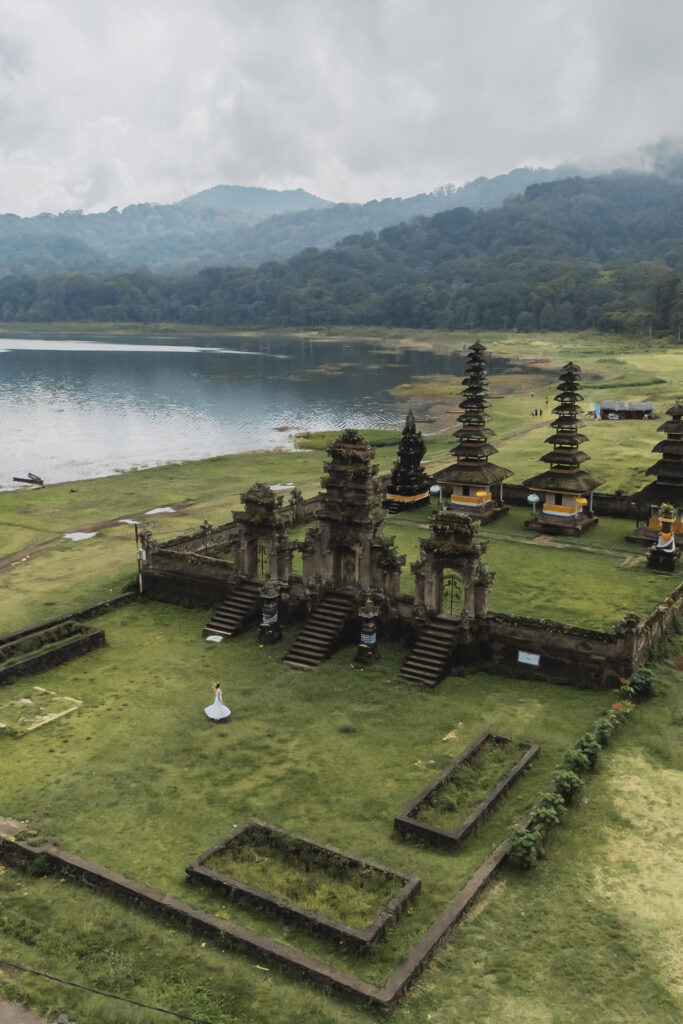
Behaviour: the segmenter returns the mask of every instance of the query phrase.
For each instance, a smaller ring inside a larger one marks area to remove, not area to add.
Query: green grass
[[[11,689],[5,687],[0,693],[0,736],[6,728],[11,736],[19,737],[34,727],[38,727],[41,719],[59,715],[71,711],[75,702],[69,697],[57,695],[41,686],[15,684]]]
[[[297,448],[325,452],[327,448],[339,435],[340,431],[305,432],[296,435],[295,444]],[[362,436],[372,445],[376,448],[390,447],[395,449],[401,439],[402,433],[398,430],[370,429],[361,429]]]
[[[403,651],[383,644],[382,661],[371,669],[354,669],[347,649],[313,672],[295,672],[279,661],[285,646],[259,649],[252,634],[215,646],[200,640],[205,615],[161,605],[123,607],[103,619],[109,646],[40,678],[50,690],[84,700],[81,709],[20,739],[0,739],[1,813],[25,819],[68,849],[376,982],[384,980],[544,784],[553,766],[609,702],[610,695],[507,679],[484,673],[446,680],[437,694],[417,692],[396,682]],[[662,697],[637,712],[603,757],[603,768],[552,840],[550,859],[530,878],[506,872],[398,1012],[398,1021],[457,1020],[573,1020],[566,1013],[568,987],[582,978],[577,1006],[587,1019],[672,1023],[677,1019],[667,965],[672,950],[664,930],[671,917],[668,810],[674,808],[671,773],[675,706]],[[141,912],[72,883],[7,869],[0,877],[0,955],[75,980],[216,1021],[361,1021],[373,1015],[276,970],[261,973],[247,957],[220,950]],[[379,948],[364,958],[261,913],[232,905],[184,881],[184,866],[231,828],[252,815],[423,878],[422,895]],[[401,840],[392,833],[393,813],[484,729],[542,743],[541,756],[457,856]],[[1,979],[0,992],[29,997],[43,1009],[60,1006],[83,1024],[154,1019],[35,979]],[[219,677],[235,717],[228,730],[213,728],[201,713]],[[639,913],[639,878],[651,878],[660,902]],[[634,861],[629,847],[636,840],[647,848],[647,859]],[[616,898],[614,871],[629,899]],[[648,791],[662,794],[652,807],[643,802]],[[628,1004],[624,1004],[623,973],[629,976]]]
[[[373,869],[361,869],[334,859],[312,855],[310,851],[297,849],[287,837],[268,836],[257,830],[251,830],[207,861],[205,867],[237,879],[243,883],[284,898],[312,912],[358,928],[369,926],[401,885],[400,881]]]
[[[403,651],[383,643],[379,665],[353,670],[348,650],[312,672],[297,673],[281,664],[282,647],[258,650],[253,634],[215,646],[200,642],[205,615],[154,605],[124,608],[103,619],[109,646],[40,677],[58,696],[84,700],[80,709],[19,739],[0,737],[0,814],[26,818],[69,849],[370,978],[382,981],[496,842],[610,697],[480,673],[446,680],[437,694],[420,694],[396,683]],[[640,708],[602,756],[599,770],[551,840],[548,859],[529,875],[505,871],[447,944],[393,1019],[410,1024],[541,1024],[599,1020],[603,1024],[679,1024],[680,1004],[674,980],[679,961],[676,813],[681,803],[679,661],[667,668],[669,690]],[[364,1023],[376,1016],[275,969],[259,970],[256,964],[77,884],[8,869],[0,873],[0,956],[86,984],[225,1024]],[[92,541],[68,543],[61,534],[186,501],[176,516],[154,516],[159,539],[225,520],[253,480],[294,481],[309,495],[320,487],[321,451],[239,455],[0,495],[0,558],[9,560],[0,575],[0,634],[111,596],[134,575],[132,527],[102,527]],[[252,815],[422,877],[424,892],[379,949],[363,962],[289,925],[225,904],[183,882],[184,866],[234,826]],[[632,524],[602,519],[596,531],[559,549],[524,543],[523,510],[515,510],[483,534],[490,542],[485,559],[497,572],[492,608],[605,626],[632,609],[645,614],[677,581],[623,562],[643,552],[620,539]],[[542,756],[456,857],[394,838],[391,817],[484,728],[542,744]],[[481,334],[493,352],[549,359],[552,368],[572,358],[609,381],[608,398],[653,398],[660,413],[683,386],[683,351],[662,341],[573,334],[527,337]],[[0,996],[69,1015],[81,1024],[151,1024],[155,1015],[33,977],[0,975]],[[657,423],[588,424],[590,467],[605,473],[604,489],[642,485]],[[513,468],[516,480],[538,470],[547,424],[530,418],[527,374],[492,406],[500,464]],[[423,346],[449,352],[471,342],[469,335],[368,330],[361,333],[383,348]],[[236,718],[229,730],[214,730],[201,716],[218,678]],[[428,468],[449,464],[455,415],[445,412],[436,425],[447,433],[428,438]],[[417,554],[418,521],[386,523],[412,559]],[[395,455],[391,446],[377,449],[379,465],[386,472]],[[599,397],[599,381],[591,381],[586,397]]]
[[[508,744],[489,740],[480,747],[472,758],[461,764],[447,784],[441,787],[431,802],[421,809],[418,815],[419,820],[436,827],[452,832],[474,809],[501,776],[511,768],[521,756],[520,747],[516,744]]]
[[[492,525],[481,529],[478,538],[488,544],[483,560],[496,574],[489,601],[490,611],[551,619],[589,628],[609,629],[626,614],[631,612],[647,617],[661,600],[667,597],[677,582],[677,577],[648,570],[643,549],[624,540],[631,527],[630,521],[601,519],[597,527],[584,538],[572,538],[539,536],[525,529],[524,520],[530,517],[526,509],[512,507],[507,515]],[[405,513],[387,519],[384,533],[396,536],[396,544],[407,557],[401,576],[401,592],[414,594],[414,578],[409,565],[419,557],[419,538],[428,536],[428,519],[433,509],[423,508],[409,514]]]

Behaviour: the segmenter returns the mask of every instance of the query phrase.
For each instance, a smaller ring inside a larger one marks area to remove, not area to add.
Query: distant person
[[[224,704],[220,684],[216,683],[214,688],[215,692],[215,698],[213,703],[205,708],[205,713],[210,720],[216,723],[227,723],[231,717],[231,710]]]

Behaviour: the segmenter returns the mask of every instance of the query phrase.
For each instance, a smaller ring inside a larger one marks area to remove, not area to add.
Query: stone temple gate
[[[286,527],[277,512],[283,501],[266,484],[256,483],[240,496],[244,509],[233,513],[233,521],[236,525],[236,534],[231,545],[234,572],[239,579],[256,580],[269,576],[277,580],[287,581],[291,575],[293,545],[288,540]]]
[[[415,577],[416,595],[416,606],[423,608],[428,616],[450,614],[453,610],[445,604],[444,585],[446,572],[455,572],[461,577],[462,605],[456,614],[462,614],[469,619],[486,616],[488,607],[488,593],[496,574],[488,571],[481,558],[487,547],[487,542],[474,540],[480,524],[465,515],[448,509],[437,512],[430,519],[430,536],[420,540],[420,559],[410,567]]]
[[[311,589],[352,592],[359,596],[363,593],[379,591],[390,600],[399,596],[400,572],[406,558],[398,554],[392,539],[383,536],[384,510],[382,506],[383,494],[377,477],[378,466],[373,462],[375,451],[356,430],[345,430],[327,449],[329,459],[324,466],[323,489],[318,516],[318,526],[309,530],[302,545],[304,587]]]

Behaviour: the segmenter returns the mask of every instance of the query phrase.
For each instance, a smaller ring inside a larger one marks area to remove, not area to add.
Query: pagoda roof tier
[[[489,428],[484,426],[483,421],[481,426],[462,427],[453,432],[452,436],[460,438],[476,437],[478,438],[485,439],[496,435],[496,432]]]
[[[434,479],[440,484],[463,484],[467,485],[476,484],[495,484],[512,475],[512,471],[488,462],[483,461],[477,464],[458,463],[450,466],[433,474]]]
[[[583,400],[583,395],[576,391],[566,391],[562,389],[558,389],[555,394],[555,401],[564,404],[570,404],[574,405]]]
[[[571,430],[576,431],[580,417],[574,416],[565,416],[561,415],[550,422],[550,426],[567,431]]]
[[[646,470],[647,475],[656,475],[659,479],[664,478],[683,481],[683,461],[678,462],[665,459],[661,459]]]
[[[673,406],[666,410],[666,415],[673,417],[683,417],[683,403],[678,399]]]
[[[482,353],[486,351],[486,347],[477,339],[470,347],[469,345],[469,351],[472,352]]]
[[[562,445],[569,445],[573,447],[577,447],[588,439],[585,435],[578,432],[565,432],[559,431],[545,439],[544,443]]]
[[[660,425],[657,429],[660,432],[664,432],[676,435],[683,435],[683,420],[668,420]]]
[[[662,483],[659,481],[653,481],[645,486],[642,490],[633,496],[635,504],[641,506],[644,504],[659,504],[665,501],[669,501],[678,508],[683,507],[683,481],[676,483]]]
[[[564,492],[575,494],[584,494],[596,489],[602,481],[585,470],[566,471],[550,469],[524,481],[524,486],[528,487],[533,490]]]
[[[580,366],[570,361],[562,367],[558,376],[562,379],[566,377],[574,377],[580,375],[581,371]]]
[[[577,406],[563,405],[553,406],[552,413],[559,416],[563,416],[572,422],[578,422],[580,419],[582,410]]]
[[[588,454],[577,449],[556,449],[547,453],[540,457],[540,461],[554,465],[564,465],[575,466],[587,461],[591,458]]]
[[[451,450],[451,454],[460,458],[483,458],[497,453],[498,449],[492,445],[485,443],[471,443],[463,442]]]
[[[676,456],[677,455],[683,456],[683,440],[676,440],[667,438],[660,441],[653,447],[652,452],[661,452],[667,454]]]
[[[460,404],[460,408],[467,410],[468,409],[484,409],[490,405],[490,402],[488,401],[483,397],[475,397],[465,398]]]

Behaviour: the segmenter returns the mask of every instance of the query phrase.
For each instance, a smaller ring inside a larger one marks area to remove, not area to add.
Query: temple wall
[[[551,621],[495,613],[482,620],[477,638],[480,645],[488,646],[490,658],[494,663],[525,677],[589,687],[614,687],[621,676],[629,676],[638,663],[635,648],[635,635],[628,633],[624,635],[574,627]]]

